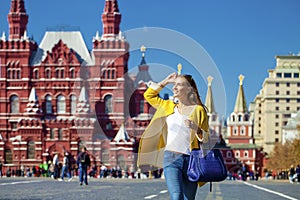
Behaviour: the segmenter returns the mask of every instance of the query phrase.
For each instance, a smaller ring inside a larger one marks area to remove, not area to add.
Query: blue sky
[[[167,29],[182,34],[202,47],[217,66],[224,84],[226,97],[219,97],[217,88],[213,87],[217,110],[222,114],[228,115],[232,112],[239,84],[238,77],[241,73],[245,76],[244,89],[248,104],[253,101],[261,88],[263,81],[268,75],[268,69],[275,68],[275,55],[287,55],[291,52],[297,54],[300,50],[300,11],[300,1],[296,0],[209,0],[123,0],[119,0],[119,8],[122,15],[121,30],[125,32],[136,28],[157,27]],[[29,36],[33,36],[36,42],[40,43],[46,30],[52,30],[70,26],[70,29],[81,30],[88,48],[92,49],[92,40],[96,32],[102,33],[101,15],[103,11],[105,0],[53,0],[49,1],[43,0],[25,0],[26,11],[29,16],[29,22],[27,27]],[[175,68],[178,63],[183,63],[183,73],[194,73],[188,60],[180,55],[157,49],[150,49],[146,53],[146,59],[148,63],[155,63],[166,68]],[[8,35],[7,15],[10,7],[10,0],[2,0],[0,8],[0,32],[4,32]],[[133,68],[140,63],[140,51],[132,51],[129,63],[129,68]],[[203,101],[205,100],[206,90],[205,78],[199,77],[197,82]],[[153,79],[159,79],[161,73],[152,75]]]

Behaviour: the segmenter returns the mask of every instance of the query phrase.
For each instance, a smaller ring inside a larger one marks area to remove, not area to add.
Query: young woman
[[[208,118],[205,107],[201,102],[196,84],[191,75],[178,75],[174,72],[158,84],[150,82],[149,87],[144,94],[145,99],[156,109],[156,111],[149,125],[143,134],[140,142],[138,160],[138,166],[147,165],[155,166],[164,169],[164,174],[168,189],[172,200],[190,199],[194,199],[196,194],[198,184],[203,185],[199,183],[188,181],[187,172],[190,151],[194,148],[199,148],[199,140],[205,144],[208,139]],[[173,89],[174,99],[179,100],[175,103],[174,101],[161,99],[158,95],[161,89],[168,84],[174,84]]]

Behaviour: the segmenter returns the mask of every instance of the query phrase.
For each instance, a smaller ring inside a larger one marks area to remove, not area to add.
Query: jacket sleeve
[[[162,87],[161,88],[158,84],[151,81],[148,84],[148,89],[145,91],[144,96],[144,97],[149,104],[156,109],[162,104],[166,101],[159,97],[159,92],[161,91]]]
[[[197,106],[197,108],[192,117],[193,118],[195,123],[198,124],[198,131],[196,131],[192,130],[193,142],[195,144],[192,144],[193,147],[198,146],[198,140],[203,143],[207,143],[208,141],[209,134],[209,130],[208,117],[206,112],[202,106]],[[198,135],[195,135],[196,134]],[[194,137],[195,136],[197,137]]]
[[[76,161],[77,165],[79,165],[80,161],[79,160],[82,153],[81,151],[77,156]]]

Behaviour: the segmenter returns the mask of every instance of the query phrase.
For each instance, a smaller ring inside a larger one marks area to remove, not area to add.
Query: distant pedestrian
[[[294,166],[292,164],[291,167],[289,171],[289,179],[290,183],[292,183],[293,185],[294,179],[296,177],[294,177],[296,173],[295,170]]]
[[[8,168],[6,172],[6,177],[11,177],[11,170],[8,166]]]
[[[68,178],[69,183],[72,179],[72,178],[69,172],[69,160],[68,156],[69,156],[68,152],[66,152],[63,159],[63,165],[62,167],[61,178],[57,180],[62,181],[63,181],[64,177],[65,173],[69,179]]]
[[[241,171],[242,180],[245,181],[247,180],[247,173],[248,171],[246,166],[243,162],[242,166]]]
[[[298,185],[300,182],[300,165],[298,164],[296,168],[297,182]]]
[[[1,159],[0,162],[0,175],[1,179],[3,175],[2,169],[3,165]]]
[[[259,179],[259,171],[257,169],[255,172],[255,180],[258,181]]]
[[[77,162],[79,169],[79,179],[80,185],[82,185],[84,181],[85,185],[88,185],[87,175],[88,177],[87,171],[90,166],[90,159],[88,153],[85,151],[87,150],[86,147],[82,147],[81,151],[78,155],[77,158]]]
[[[54,174],[52,175],[54,175],[54,179],[57,179],[58,177],[58,172],[59,174],[58,170],[59,172],[58,165],[59,164],[58,157],[58,153],[55,153],[54,157],[53,158],[53,162],[52,162],[54,170]]]
[[[36,175],[36,170],[35,166],[32,166],[32,176],[35,177]]]

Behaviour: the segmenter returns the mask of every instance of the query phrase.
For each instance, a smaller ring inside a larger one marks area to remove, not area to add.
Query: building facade
[[[261,90],[255,99],[254,130],[255,139],[258,145],[263,146],[264,150],[269,153],[273,150],[275,143],[283,141],[284,134],[282,129],[287,123],[289,118],[291,118],[291,114],[300,110],[300,80],[299,76],[300,72],[300,55],[288,55],[286,56],[276,56],[276,64],[275,69],[269,70],[269,77],[264,80]]]
[[[211,86],[212,81],[212,77],[208,77],[208,87],[205,104],[208,109],[209,121],[211,137],[211,141],[213,141],[214,147],[220,149],[222,153],[227,169],[230,173],[237,173],[241,168],[244,163],[247,168],[248,172],[256,172],[261,173],[263,168],[263,161],[264,153],[262,147],[256,145],[253,133],[253,112],[248,111],[243,87],[243,82],[244,76],[240,75],[239,78],[240,82],[239,89],[237,94],[235,106],[233,111],[225,122],[220,121],[214,107],[213,98]]]
[[[97,32],[92,41],[93,46],[92,51],[88,49],[80,31],[52,31],[46,32],[40,44],[27,36],[28,15],[25,8],[25,0],[11,0],[11,6],[8,14],[9,30],[8,38],[4,33],[0,39],[0,155],[0,159],[4,165],[4,170],[8,167],[14,170],[19,169],[21,165],[28,166],[38,165],[51,159],[55,153],[59,153],[61,161],[64,152],[68,152],[72,156],[76,156],[81,146],[85,145],[92,158],[92,162],[98,166],[102,164],[113,167],[119,165],[123,169],[135,166],[136,161],[135,156],[138,138],[148,124],[151,118],[150,107],[143,99],[142,95],[146,89],[145,82],[151,79],[143,53],[138,75],[133,79],[127,75],[129,54],[129,45],[120,30],[121,16],[117,0],[106,0],[102,17],[103,30],[101,35]]]

